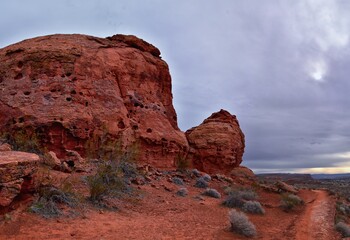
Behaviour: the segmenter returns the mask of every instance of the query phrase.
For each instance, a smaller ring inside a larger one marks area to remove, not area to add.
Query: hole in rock
[[[17,65],[19,67],[17,68],[22,68],[23,66],[23,62],[21,61],[19,61]]]
[[[85,102],[85,106],[88,107],[89,103],[87,102]]]
[[[24,121],[24,117],[20,117],[19,119],[18,117],[18,122],[21,123],[25,122]]]
[[[77,91],[73,90],[72,89],[71,94],[75,95],[73,94],[76,94],[76,92]]]
[[[66,100],[67,101],[69,102],[73,100],[72,99],[71,97],[67,97]]]
[[[72,160],[67,160],[66,163],[67,163],[69,167],[74,167],[75,165],[74,161]]]
[[[132,128],[134,130],[138,130],[138,126],[137,125],[133,125]]]
[[[118,126],[120,129],[124,129],[125,127],[125,125],[123,121],[121,121],[123,120],[119,121]]]
[[[148,128],[147,131],[147,133],[152,133],[152,129],[150,128]]]
[[[23,74],[22,73],[18,73],[15,77],[15,80],[19,80],[19,79],[23,78]]]
[[[26,91],[25,90],[24,95],[30,95],[32,93],[30,91]]]

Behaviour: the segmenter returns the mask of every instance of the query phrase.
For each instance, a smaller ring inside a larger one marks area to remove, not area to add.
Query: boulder
[[[175,157],[188,151],[188,144],[184,133],[180,131],[177,125],[177,116],[172,103],[171,78],[167,63],[161,59],[159,50],[152,45],[134,36],[119,35],[103,38],[74,34],[70,35],[60,34],[29,39],[0,49],[0,133],[6,133],[15,141],[26,142],[31,141],[31,147],[39,145],[56,154],[59,159],[66,159],[73,150],[84,158],[87,153],[87,147],[91,151],[121,142],[121,148],[135,144],[138,146],[139,160],[157,167],[174,167]],[[90,149],[91,145],[97,149]]]
[[[22,191],[22,187],[25,186],[28,188],[28,183],[32,183],[31,182],[32,175],[36,172],[40,159],[38,155],[29,153],[12,151],[2,151],[0,157],[0,207],[4,207],[9,206],[15,197]]]
[[[11,145],[7,143],[2,143],[4,144],[0,144],[0,152],[5,151],[11,151],[12,149]]]
[[[201,124],[198,126],[186,131],[186,136],[188,140],[190,148],[190,152],[188,157],[192,162],[194,167],[202,171],[210,173],[220,173],[229,174],[233,168],[238,167],[242,161],[242,158],[244,151],[245,144],[244,135],[240,128],[239,123],[236,116],[230,114],[228,111],[222,110],[218,112],[214,113]]]

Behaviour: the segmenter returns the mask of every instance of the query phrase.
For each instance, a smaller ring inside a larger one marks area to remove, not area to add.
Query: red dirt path
[[[203,201],[195,198],[202,190],[192,187],[193,183],[186,184],[190,195],[184,198],[176,196],[175,192],[178,187],[171,183],[162,180],[155,183],[159,188],[148,186],[141,186],[141,191],[144,195],[142,199],[138,201],[120,203],[119,210],[114,212],[110,211],[100,211],[91,207],[86,208],[84,216],[74,217],[76,218],[63,217],[56,219],[45,219],[39,216],[27,212],[20,208],[10,214],[12,219],[6,223],[0,223],[0,239],[32,240],[43,239],[140,239],[224,239],[248,239],[230,232],[229,228],[228,213],[229,209],[220,205],[222,199],[216,199],[205,197]],[[248,214],[250,220],[256,225],[258,234],[254,239],[279,240],[283,239],[308,240],[316,239],[320,240],[324,239],[331,240],[340,239],[333,229],[334,200],[329,197],[324,191],[318,191],[302,190],[299,195],[306,201],[306,205],[288,213],[279,208],[280,200],[279,194],[259,191],[260,201],[266,210],[266,214],[262,216]],[[221,191],[223,186],[222,182],[213,181],[210,186]],[[170,192],[163,189],[162,183],[168,186],[174,191]]]

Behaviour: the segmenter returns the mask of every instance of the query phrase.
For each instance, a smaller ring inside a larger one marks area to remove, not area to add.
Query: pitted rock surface
[[[177,125],[177,116],[172,104],[171,79],[167,63],[160,58],[160,51],[152,45],[134,36],[117,35],[106,38],[100,38],[83,35],[74,34],[72,35],[54,35],[35,38],[16,43],[0,50],[0,132],[8,132],[13,133],[24,129],[31,134],[35,133],[47,150],[55,152],[60,159],[66,158],[67,150],[77,151],[84,158],[86,150],[86,142],[94,136],[106,135],[110,138],[120,140],[125,146],[137,142],[139,146],[140,161],[152,164],[159,167],[173,167],[176,156],[188,150],[188,144],[184,133],[180,131]]]

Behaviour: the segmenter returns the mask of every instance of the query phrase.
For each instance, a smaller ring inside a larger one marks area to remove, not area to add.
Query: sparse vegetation
[[[34,129],[27,127],[29,128],[25,128],[19,129],[10,134],[11,133],[6,132],[4,133],[0,133],[0,137],[4,142],[8,143],[12,146],[13,150],[20,151],[30,152],[39,154],[44,152],[40,144],[39,138],[40,139],[39,135]]]
[[[29,209],[29,211],[39,214],[46,218],[57,217],[65,213],[64,212],[61,207],[61,206],[65,205],[71,208],[77,208],[81,203],[81,201],[75,191],[74,191],[72,183],[68,181],[64,181],[59,188],[51,184],[45,185],[41,185],[37,190],[37,199],[33,203]]]
[[[178,177],[173,177],[172,180],[173,183],[177,185],[182,185],[180,186],[184,185],[184,183],[183,179],[182,179]]]
[[[211,176],[207,174],[204,174],[202,177],[204,180],[208,182],[211,181]]]
[[[281,206],[285,211],[289,211],[296,207],[297,206],[302,205],[304,203],[302,199],[296,195],[292,194],[282,194],[281,199]]]
[[[210,188],[206,189],[203,193],[203,195],[215,198],[221,198],[221,194],[215,189]]]
[[[195,187],[200,188],[207,188],[209,185],[207,181],[202,177],[201,177],[197,179],[195,185]]]
[[[128,186],[127,181],[127,177],[124,173],[122,169],[121,164],[115,161],[105,161],[98,164],[97,170],[96,174],[87,177],[86,179],[89,187],[90,195],[89,199],[93,202],[97,203],[101,201],[105,196],[113,196],[115,197],[130,190],[130,186]]]
[[[261,215],[265,214],[265,211],[261,205],[258,201],[247,201],[243,204],[242,209],[245,212],[256,214],[261,214]]]
[[[229,220],[231,225],[231,229],[232,231],[245,236],[248,237],[252,237],[256,235],[256,229],[253,223],[249,221],[248,217],[243,213],[233,209],[229,213]]]
[[[195,169],[194,170],[193,168],[192,173],[195,177],[200,177],[201,176],[201,172],[199,170]]]
[[[95,203],[100,203],[104,197],[120,197],[123,195],[130,193],[132,189],[129,185],[130,179],[136,178],[139,173],[136,168],[134,161],[136,157],[137,152],[133,146],[129,150],[124,153],[119,152],[119,155],[115,155],[113,160],[106,160],[97,163],[97,169],[95,174],[87,177],[86,179],[89,187],[90,195],[89,199]],[[108,155],[108,157],[112,157],[112,155]]]
[[[179,196],[184,197],[188,195],[188,191],[187,188],[182,188],[178,190],[176,194]]]
[[[257,199],[257,195],[253,190],[249,189],[233,190],[232,189],[227,193],[229,194],[228,196],[222,204],[227,207],[232,208],[236,207],[238,208],[242,208],[245,202],[248,201],[252,201]]]
[[[342,237],[350,237],[350,227],[346,224],[343,222],[338,222],[335,226],[336,230],[340,233],[341,233]]]
[[[186,157],[180,154],[177,154],[176,157],[175,161],[175,165],[178,171],[182,172],[187,170],[190,166],[190,163]]]

